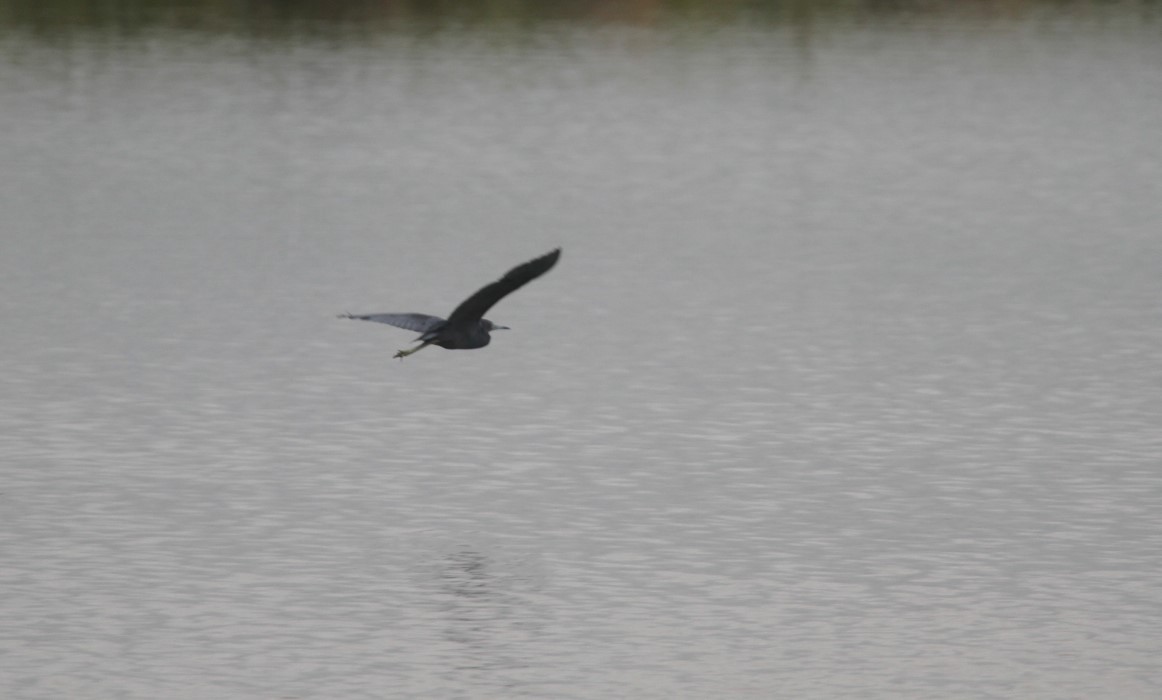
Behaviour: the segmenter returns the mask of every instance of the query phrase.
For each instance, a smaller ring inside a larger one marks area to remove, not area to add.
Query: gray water
[[[13,699],[560,698],[1160,698],[1162,685],[1162,43],[1154,16],[1086,6],[992,17],[945,16],[794,24],[742,20],[401,25],[358,34],[342,27],[271,35],[160,27],[139,32],[0,32],[0,696]],[[513,265],[562,245],[558,268],[498,305],[489,317],[511,327],[478,352],[427,349],[401,363],[390,359],[414,334],[335,318],[338,312],[446,311]]]

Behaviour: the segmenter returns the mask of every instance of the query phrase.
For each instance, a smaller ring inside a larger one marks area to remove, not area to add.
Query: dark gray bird
[[[490,331],[509,328],[483,318],[490,308],[506,296],[549,271],[557,262],[562,250],[558,248],[546,254],[515,267],[498,280],[482,288],[455,308],[447,319],[416,313],[383,313],[362,315],[340,314],[342,318],[379,322],[422,333],[415,341],[422,344],[408,350],[400,350],[393,357],[401,359],[430,345],[437,345],[446,349],[474,349],[487,346],[490,342]]]

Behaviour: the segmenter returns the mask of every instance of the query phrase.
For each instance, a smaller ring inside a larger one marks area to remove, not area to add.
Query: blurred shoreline
[[[593,0],[540,1],[536,0],[454,0],[438,2],[419,0],[202,0],[128,0],[113,3],[96,0],[0,0],[0,38],[7,34],[53,35],[94,32],[128,36],[166,30],[275,37],[339,31],[354,35],[484,28],[512,31],[557,23],[645,27],[688,24],[699,26],[746,23],[761,27],[808,27],[876,23],[956,23],[988,25],[1042,19],[1049,22],[1066,16],[1072,21],[1155,23],[1162,9],[1158,0],[1095,1],[999,0],[965,2],[954,0],[642,0],[631,1]]]

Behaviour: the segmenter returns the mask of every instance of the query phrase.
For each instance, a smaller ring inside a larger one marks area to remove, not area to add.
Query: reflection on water
[[[0,270],[0,557],[0,689],[13,698],[723,697],[881,697],[1157,698],[1159,691],[1162,456],[1160,206],[1162,84],[1152,4],[909,4],[815,3],[811,12],[841,18],[816,35],[801,2],[711,10],[708,3],[450,5],[434,33],[408,18],[425,4],[220,3],[217,21],[204,4],[116,4],[135,32],[108,32],[108,18],[81,19],[73,4],[0,4],[0,209],[5,212]],[[497,270],[560,244],[566,253],[554,273],[497,306],[489,317],[514,328],[479,352],[426,351],[400,364],[389,357],[412,336],[335,320],[343,309],[449,309]],[[337,25],[317,20],[324,8],[349,15]]]

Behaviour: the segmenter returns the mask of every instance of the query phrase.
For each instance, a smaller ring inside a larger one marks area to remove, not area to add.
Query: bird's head
[[[510,330],[509,327],[497,324],[487,319],[482,319],[482,323],[485,328],[485,330],[490,332],[496,330]]]

